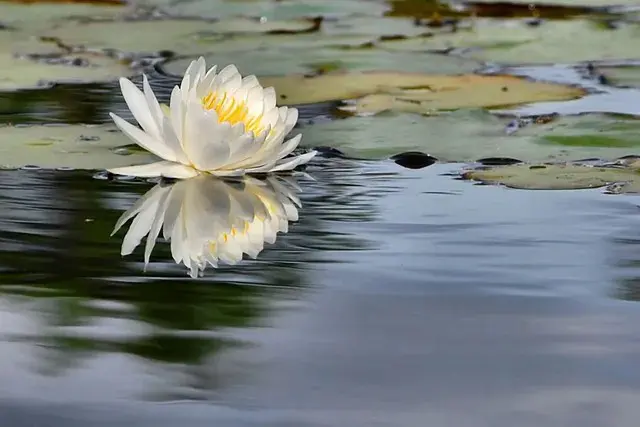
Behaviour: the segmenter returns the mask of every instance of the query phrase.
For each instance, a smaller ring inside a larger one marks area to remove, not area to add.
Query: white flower
[[[287,141],[283,140],[297,122],[298,114],[296,108],[276,107],[276,96],[274,88],[262,88],[256,77],[252,75],[242,78],[235,66],[229,65],[216,75],[216,66],[207,71],[204,58],[200,57],[189,66],[180,85],[173,88],[168,108],[159,104],[148,82],[147,77],[143,76],[143,93],[129,79],[120,78],[120,86],[127,105],[142,129],[136,127],[114,114],[110,114],[118,128],[137,144],[165,160],[145,165],[115,168],[108,171],[117,174],[144,177],[190,178],[202,173],[224,176],[285,171],[307,162],[315,155],[314,151],[295,157],[285,159],[298,145],[301,138],[300,134]]]
[[[112,236],[129,220],[134,218],[123,240],[121,255],[130,255],[140,243],[143,237],[147,236],[144,258],[146,268],[152,251],[161,230],[164,238],[171,242],[171,252],[175,262],[184,264],[190,271],[191,277],[199,277],[208,264],[217,267],[218,263],[235,264],[242,260],[244,253],[255,259],[266,243],[274,243],[278,232],[287,233],[288,221],[297,221],[300,202],[294,191],[298,189],[292,177],[284,178],[272,176],[263,181],[246,176],[233,181],[202,175],[194,178],[178,181],[174,184],[159,183],[149,191],[118,219]]]

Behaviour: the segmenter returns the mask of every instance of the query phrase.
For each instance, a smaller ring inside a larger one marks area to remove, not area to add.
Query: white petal
[[[111,118],[119,129],[128,137],[143,148],[160,157],[166,160],[173,161],[177,160],[175,153],[162,141],[145,132],[129,123],[115,114],[114,113],[110,113]]]
[[[217,113],[213,110],[206,111],[197,100],[191,99],[187,107],[187,113],[185,119],[185,150],[189,159],[194,166],[200,170],[206,171],[215,169],[227,164],[230,152],[228,135],[232,132],[230,123],[219,123]]]
[[[144,94],[129,80],[123,77],[119,79],[121,91],[128,107],[136,120],[145,131],[146,132],[157,138],[160,137],[158,126],[151,111]]]
[[[211,69],[209,69],[201,80],[198,84],[196,89],[196,93],[197,97],[202,98],[211,91],[211,87],[216,75],[217,66],[213,65]]]
[[[173,148],[175,153],[177,162],[187,165],[189,164],[188,159],[177,136],[169,117],[164,116],[162,119],[162,129],[164,140],[167,145],[168,146]]]
[[[219,177],[232,177],[241,176],[245,174],[247,172],[243,169],[239,169],[225,170],[217,169],[219,170],[212,170],[207,172],[210,174]]]
[[[270,170],[270,172],[276,172],[280,171],[291,170],[300,165],[309,162],[317,153],[317,151],[311,151],[311,152],[303,154],[299,156],[294,157],[290,159],[286,159],[278,163],[275,167]]]
[[[299,114],[297,109],[292,107],[288,107],[286,111],[284,119],[285,123],[285,135],[292,130],[295,125],[297,122]]]
[[[280,150],[277,156],[280,159],[290,154],[299,144],[303,134],[299,134],[294,137],[290,139],[283,144],[282,145]]]
[[[162,136],[161,127],[162,119],[164,115],[162,111],[155,95],[151,88],[147,78],[146,74],[143,74],[143,85],[144,95],[147,106],[152,118],[155,125],[158,131],[158,136],[161,137]]]
[[[160,198],[168,189],[161,185],[156,185],[135,202],[135,204],[120,216],[115,225],[111,235],[112,236],[130,219],[137,215],[141,211],[151,204],[155,203],[154,199]]]
[[[123,167],[108,169],[108,171],[115,174],[139,177],[161,177],[183,179],[190,178],[198,175],[198,172],[192,168],[179,163],[164,161],[149,164]]]
[[[123,240],[121,251],[121,255],[129,255],[139,245],[142,238],[149,232],[163,197],[154,197],[145,206],[138,214],[133,221]],[[160,193],[161,196],[163,196],[167,193]]]
[[[166,191],[160,200],[156,214],[154,218],[148,234],[146,240],[144,258],[145,270],[150,260],[150,256],[155,245],[158,236],[161,230],[164,220],[165,213],[170,199],[169,196],[171,191]]]
[[[179,87],[175,86],[172,91],[170,101],[170,116],[172,125],[175,133],[177,137],[181,144],[183,144],[184,138],[184,117],[185,109],[183,103],[182,97],[182,93]]]
[[[264,88],[263,94],[264,96],[264,101],[263,99],[264,107],[264,111],[269,111],[275,108],[276,106],[276,92],[274,88],[272,87],[271,87]]]

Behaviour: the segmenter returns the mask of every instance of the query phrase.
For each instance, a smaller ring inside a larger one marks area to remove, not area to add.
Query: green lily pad
[[[518,19],[507,20],[489,19],[475,19],[471,28],[450,32],[439,31],[431,36],[421,36],[395,40],[378,41],[377,45],[384,49],[415,51],[459,49],[464,56],[484,61],[519,64],[550,63],[568,63],[597,60],[635,58],[640,44],[640,25],[630,23],[622,24],[616,29],[612,29],[601,23],[592,20],[580,19],[565,21],[546,21],[536,26],[527,25],[526,20]]]
[[[37,88],[46,87],[54,83],[71,82],[96,82],[114,80],[121,76],[131,76],[138,73],[124,63],[104,55],[88,53],[71,53],[67,50],[62,49],[51,43],[44,43],[22,32],[0,32],[0,87],[1,91]]]
[[[57,23],[72,20],[77,20],[90,18],[94,19],[98,18],[105,19],[120,16],[127,11],[124,3],[120,5],[111,5],[72,3],[30,3],[20,4],[0,1],[1,6],[0,21],[1,23],[24,30],[32,30],[45,28]]]
[[[638,188],[640,181],[640,174],[636,169],[605,167],[598,167],[576,164],[518,164],[513,165],[467,171],[462,174],[463,178],[489,184],[498,184],[513,188],[536,190],[560,190],[597,188],[619,183],[616,193],[625,192],[624,187],[629,193]]]
[[[253,44],[252,50],[240,51],[218,51],[204,56],[208,64],[216,64],[220,67],[234,63],[243,74],[254,74],[260,76],[271,76],[298,73],[304,73],[315,72],[322,69],[322,64],[333,63],[335,69],[354,71],[379,70],[395,69],[401,64],[402,70],[407,72],[452,73],[471,72],[479,67],[478,62],[461,58],[430,55],[423,55],[419,57],[412,53],[398,52],[387,52],[380,50],[362,51],[346,53],[340,49],[324,46],[305,47],[273,46],[261,48],[259,44]],[[168,62],[160,66],[166,73],[181,76],[193,58],[189,57],[182,59]]]
[[[311,19],[303,19],[283,21],[269,21],[262,23],[258,20],[247,18],[233,18],[215,22],[199,19],[124,20],[115,20],[99,22],[70,22],[51,29],[41,31],[40,35],[59,39],[68,45],[89,47],[95,49],[114,49],[125,52],[150,53],[169,50],[184,55],[193,55],[207,52],[214,46],[229,44],[227,40],[232,35],[258,34],[307,33],[316,31],[319,27],[319,22]]]
[[[491,76],[471,74],[463,75],[434,75],[418,73],[374,71],[370,72],[333,73],[316,76],[293,75],[261,78],[263,86],[274,86],[281,102],[288,104],[299,104],[351,99],[373,94],[380,95],[386,99],[399,100],[419,107],[420,112],[471,107],[489,107],[513,105],[538,101],[574,99],[583,95],[584,91],[577,88],[554,84],[535,82],[512,76]],[[396,109],[393,104],[381,105],[364,101],[356,104],[347,109],[355,113],[369,113]]]
[[[232,16],[245,15],[263,17],[270,20],[277,19],[292,19],[301,17],[320,16],[343,16],[359,14],[381,15],[389,8],[384,2],[378,1],[346,0],[291,0],[283,1],[261,0],[194,0],[186,1],[164,0],[153,0],[153,5],[158,5],[167,12],[178,15],[226,18]]]
[[[605,77],[607,82],[614,85],[622,87],[640,87],[640,66],[613,66],[611,67],[598,67],[598,71]]]
[[[128,165],[138,163],[147,163],[158,159],[150,154],[126,148],[131,143],[115,126],[107,125],[94,126],[80,125],[42,125],[38,126],[0,126],[0,166],[7,168],[16,168],[28,165],[34,165],[45,168],[103,169]]]
[[[640,120],[603,115],[591,115],[560,117],[545,124],[530,124],[509,135],[505,130],[511,119],[498,117],[482,110],[458,110],[458,111],[428,116],[409,114],[386,113],[374,116],[351,118],[307,126],[302,129],[303,136],[302,144],[308,146],[331,146],[342,150],[351,156],[379,159],[404,151],[423,151],[443,161],[458,162],[472,162],[482,158],[497,157],[513,158],[523,161],[571,161],[589,158],[612,159],[631,154],[640,154]]]

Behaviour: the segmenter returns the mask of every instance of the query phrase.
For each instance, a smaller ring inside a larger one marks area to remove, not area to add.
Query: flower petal
[[[317,153],[317,151],[313,151],[294,157],[290,159],[288,158],[281,161],[268,172],[276,172],[288,170],[291,170],[300,165],[309,162]]]
[[[113,113],[109,113],[116,126],[128,137],[143,148],[164,159],[170,161],[176,161],[177,158],[174,152],[163,142],[131,124],[120,117]]]
[[[127,105],[136,120],[144,130],[146,132],[155,138],[160,139],[160,131],[158,123],[156,121],[145,96],[136,86],[136,85],[126,78],[120,78],[119,81],[122,94]]]
[[[139,177],[161,177],[183,179],[190,178],[198,175],[198,172],[192,168],[179,163],[163,161],[148,164],[108,169],[108,171],[115,174]]]
[[[215,169],[225,165],[228,161],[230,150],[228,137],[231,131],[231,125],[228,123],[219,123],[217,113],[213,110],[205,110],[200,103],[196,99],[192,99],[187,106],[187,113],[185,119],[185,150],[190,161],[196,168],[203,171]]]

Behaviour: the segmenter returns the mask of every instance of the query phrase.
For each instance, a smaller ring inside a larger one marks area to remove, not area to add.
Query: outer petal
[[[161,135],[160,132],[159,124],[155,119],[155,112],[152,112],[145,96],[136,86],[136,85],[126,78],[120,78],[119,81],[122,93],[126,103],[133,116],[144,130],[152,136],[159,139]]]
[[[312,151],[295,157],[291,159],[286,159],[282,161],[277,163],[276,166],[270,169],[269,172],[276,172],[288,170],[291,170],[300,165],[309,162],[317,153],[317,151]]]
[[[179,163],[164,161],[149,164],[108,169],[108,171],[114,174],[141,177],[160,177],[184,179],[193,177],[198,175],[198,172],[192,168]]]
[[[133,141],[150,152],[166,160],[173,161],[177,160],[175,153],[164,143],[151,135],[132,125],[120,117],[113,113],[110,113],[111,118],[119,129]]]

